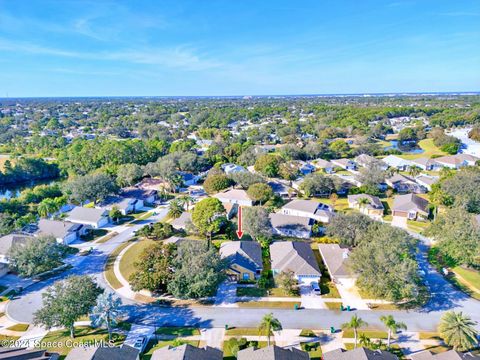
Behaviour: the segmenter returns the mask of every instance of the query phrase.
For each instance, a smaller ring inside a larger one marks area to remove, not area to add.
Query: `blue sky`
[[[198,0],[114,1],[34,0],[22,1],[0,0],[0,96],[97,96],[295,94],[450,91],[480,91],[480,0],[475,0],[351,0]]]

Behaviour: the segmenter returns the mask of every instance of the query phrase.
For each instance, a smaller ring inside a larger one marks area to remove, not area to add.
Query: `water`
[[[404,153],[409,154],[420,154],[424,152],[424,150],[419,147],[415,144],[400,144],[398,140],[391,140],[390,142],[390,146],[384,148],[384,150],[398,150]]]
[[[48,180],[46,181],[33,181],[24,183],[20,185],[3,186],[0,186],[0,200],[5,200],[3,199],[9,200],[14,198],[19,197],[22,191],[33,187],[35,186],[49,184],[47,185],[52,185],[56,183],[57,181]]]

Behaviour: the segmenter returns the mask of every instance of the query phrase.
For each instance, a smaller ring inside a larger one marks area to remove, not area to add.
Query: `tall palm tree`
[[[477,338],[479,333],[475,328],[477,322],[473,321],[469,316],[463,314],[462,312],[448,311],[442,317],[438,329],[440,335],[448,346],[452,346],[454,350],[461,351],[467,351],[477,346],[478,342]]]
[[[407,327],[405,323],[395,321],[395,320],[392,315],[387,315],[389,316],[381,316],[380,319],[388,329],[388,334],[387,347],[390,348],[390,345],[392,333],[396,334],[399,329],[404,329],[406,331]]]
[[[120,299],[113,296],[113,293],[104,292],[98,296],[96,305],[93,308],[90,317],[92,321],[92,326],[97,327],[104,325],[106,325],[109,336],[109,341],[111,341],[112,333],[112,326],[115,326],[117,324],[117,320],[121,314],[120,307],[122,303]]]
[[[421,171],[421,168],[417,166],[412,166],[410,167],[409,168],[409,175],[413,177],[415,177],[419,175]]]
[[[170,201],[170,202],[168,215],[174,218],[176,218],[180,217],[184,210],[183,207],[178,199],[177,199]]]
[[[342,324],[341,327],[343,330],[348,329],[352,329],[354,332],[354,345],[356,349],[357,345],[357,329],[363,327],[368,326],[368,324],[359,317],[357,315],[353,315],[349,322]]]
[[[388,177],[392,177],[396,174],[399,173],[399,169],[398,169],[394,167],[389,167],[386,172],[387,176]]]
[[[263,335],[267,336],[267,343],[269,347],[270,345],[270,338],[273,333],[273,331],[277,331],[282,329],[282,326],[279,320],[273,316],[273,313],[271,313],[264,315],[262,319],[258,329],[259,333],[259,335]]]
[[[40,216],[45,218],[54,213],[60,209],[60,205],[59,204],[55,199],[47,198],[40,202],[37,208],[37,211]]]
[[[180,204],[185,207],[188,212],[190,205],[194,205],[192,204],[196,201],[195,200],[192,196],[188,195],[184,195],[178,198]]]

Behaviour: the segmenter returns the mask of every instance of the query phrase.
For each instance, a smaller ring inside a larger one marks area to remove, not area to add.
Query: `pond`
[[[49,185],[53,185],[59,181],[46,180],[48,181],[35,181],[27,182],[17,185],[4,186],[0,186],[0,200],[7,200],[15,198],[19,196],[23,190],[31,188],[35,186],[48,184]]]
[[[419,147],[416,143],[407,142],[401,143],[397,140],[391,140],[390,142],[390,146],[385,147],[384,150],[398,150],[404,153],[409,154],[420,154],[424,152],[424,150]]]

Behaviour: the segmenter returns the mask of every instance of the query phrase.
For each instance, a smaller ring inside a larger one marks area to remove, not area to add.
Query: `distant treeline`
[[[54,163],[49,163],[42,159],[30,158],[20,158],[13,163],[9,160],[5,161],[3,170],[0,173],[0,186],[16,184],[34,181],[55,179],[60,176],[60,171],[58,165]]]

